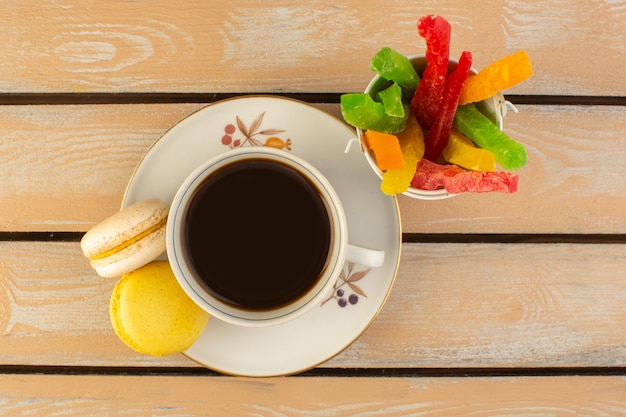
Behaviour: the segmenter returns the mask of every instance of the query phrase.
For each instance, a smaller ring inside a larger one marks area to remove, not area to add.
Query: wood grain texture
[[[420,16],[434,12],[445,16],[453,25],[452,55],[457,57],[464,48],[474,53],[476,69],[518,49],[527,49],[536,69],[535,77],[510,91],[518,94],[625,95],[626,79],[622,77],[625,60],[626,31],[624,24],[626,12],[621,1],[567,1],[477,0],[470,7],[457,0],[427,0],[409,6],[402,0],[385,1],[383,13],[379,2],[354,0],[324,1],[307,4],[293,0],[283,0],[270,3],[245,0],[210,2],[196,0],[179,3],[168,1],[122,1],[37,0],[28,2],[4,1],[0,24],[3,42],[3,58],[0,64],[0,90],[10,92],[317,92],[362,91],[370,79],[369,60],[382,46],[390,46],[406,54],[423,53],[425,47],[415,28],[415,23]]]
[[[527,244],[404,244],[401,265],[390,297],[376,321],[354,344],[321,367],[425,368],[500,367],[626,367],[626,286],[623,281],[626,259],[625,245]],[[157,358],[134,353],[117,339],[109,323],[109,298],[116,280],[98,277],[90,268],[77,243],[0,242],[0,365],[101,366],[197,366],[181,355]]]
[[[406,54],[422,54],[425,45],[414,27],[421,15],[439,13],[453,23],[452,56],[472,50],[476,69],[519,49],[527,49],[534,66],[534,77],[506,92],[521,95],[565,95],[581,103],[590,95],[618,104],[626,95],[626,3],[622,0],[475,0],[425,0],[412,5],[403,0],[271,1],[59,0],[5,0],[0,15],[0,98],[11,105],[0,105],[0,261],[0,415],[178,416],[335,417],[453,416],[608,417],[626,415],[626,377],[609,374],[626,368],[626,244],[474,243],[405,243],[395,285],[378,318],[351,346],[304,376],[258,379],[214,376],[181,354],[158,358],[133,352],[116,337],[109,322],[109,297],[117,280],[97,277],[75,242],[10,241],[12,232],[83,232],[119,208],[129,178],[145,152],[172,125],[205,104],[34,105],[38,103],[85,102],[93,92],[115,102],[142,93],[180,93],[210,97],[212,93],[340,93],[363,90],[372,76],[368,61],[384,45]],[[527,145],[530,163],[520,171],[520,191],[513,195],[464,195],[434,203],[399,197],[404,232],[419,234],[610,234],[619,242],[626,233],[625,106],[519,105],[520,113],[505,118],[505,132]],[[598,372],[592,376],[538,376],[562,369]],[[340,118],[338,104],[316,105]],[[478,376],[497,367],[512,376]],[[364,296],[353,309],[369,301]]]
[[[623,144],[626,127],[626,107],[520,106],[520,113],[507,115],[504,122],[504,132],[526,145],[528,155],[528,164],[516,172],[520,179],[518,192],[512,195],[467,193],[444,201],[424,202],[400,197],[404,231],[428,233],[626,233],[626,211],[623,200],[626,190],[626,183],[618,178],[626,174],[623,162],[626,157],[626,148]]]
[[[409,367],[513,367],[588,366],[591,362],[599,366],[625,365],[626,337],[617,335],[626,327],[626,310],[622,302],[626,289],[623,280],[626,258],[624,245],[518,244],[404,244],[401,267],[389,301],[370,330],[363,335],[356,347],[345,352],[337,361],[326,365],[353,366],[386,357],[386,366]]]
[[[7,231],[34,230],[71,231],[88,229],[96,219],[103,219],[119,209],[127,183],[141,157],[156,140],[171,126],[188,114],[199,108],[198,103],[177,105],[125,106],[16,106],[0,107],[0,118],[4,128],[0,140],[0,154],[3,183],[0,187],[0,205],[3,209],[0,215],[0,228]]]
[[[485,195],[467,194],[443,201],[427,202],[401,197],[400,202],[404,232],[413,233],[626,233],[626,213],[622,199],[626,192],[626,166],[622,163],[626,158],[623,134],[626,130],[626,108],[607,106],[528,106],[519,106],[520,113],[506,115],[505,132],[527,145],[529,157],[528,165],[517,172],[520,177],[519,193],[512,195],[493,194]],[[4,179],[0,189],[0,231],[84,231],[119,208],[128,181],[135,167],[149,147],[171,126],[204,104],[140,104],[136,105],[0,106],[0,177]],[[339,105],[319,104],[320,108],[340,118]]]
[[[611,417],[623,416],[626,412],[626,380],[617,377],[527,378],[311,378],[276,378],[259,380],[240,378],[204,377],[58,376],[28,375],[0,375],[0,403],[6,415],[48,416],[53,415],[76,416],[187,416],[198,415],[219,417],[226,416],[288,417],[305,416],[328,417],[399,417],[403,416],[448,417],[474,415],[487,417],[492,416],[565,417],[578,415]]]

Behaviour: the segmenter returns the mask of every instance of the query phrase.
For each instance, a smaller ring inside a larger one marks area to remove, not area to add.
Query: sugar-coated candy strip
[[[501,165],[504,169],[511,170],[517,169],[525,165],[527,156],[525,148],[522,144],[514,140],[501,131],[484,115],[479,111],[473,103],[458,106],[453,123],[455,127],[469,138],[477,145],[494,153],[496,162]]]
[[[440,165],[424,159],[418,163],[416,172],[411,182],[411,186],[424,190],[435,190],[441,187],[445,188],[450,194],[457,194],[465,192],[470,192],[483,193],[487,192],[516,193],[518,186],[518,176],[514,174],[500,171],[496,172],[467,171],[455,165]]]
[[[427,48],[425,53],[427,64],[410,104],[411,108],[422,128],[429,129],[433,123],[442,101],[444,86],[448,68],[450,43],[451,29],[449,22],[439,15],[428,15],[419,19],[417,23],[418,32],[425,40]]]
[[[460,99],[460,104],[466,104],[472,102],[477,102],[491,97],[496,93],[511,87],[532,76],[532,66],[529,58],[527,54],[523,49],[513,54],[504,57],[498,60],[493,62],[486,67],[480,70],[478,74],[469,76],[463,89]]]
[[[493,153],[486,149],[476,147],[472,141],[455,128],[452,128],[447,146],[443,150],[442,155],[447,162],[457,165],[470,170],[489,172],[495,171],[495,157]]]
[[[385,194],[392,195],[399,194],[405,192],[408,188],[416,170],[417,164],[422,157],[424,152],[424,139],[422,129],[414,116],[410,114],[405,130],[397,134],[398,139],[404,160],[404,167],[401,169],[390,169],[384,172],[382,176],[381,189]]]
[[[340,98],[340,104],[342,115],[347,123],[362,129],[368,129],[382,118],[384,113],[383,104],[374,101],[369,95],[362,93],[351,93],[349,94],[343,94]]]
[[[404,165],[404,159],[398,138],[397,136],[390,134],[368,130],[364,134],[367,145],[375,155],[377,165],[382,172],[389,169],[403,169]]]
[[[388,47],[383,47],[372,59],[370,65],[371,69],[387,80],[396,82],[397,84],[413,93],[417,86],[419,79],[418,75],[409,59],[405,56],[394,50]]]
[[[398,84],[394,82],[390,86],[383,90],[379,91],[376,95],[376,101],[382,103],[384,112],[388,116],[404,118],[407,114],[408,110],[408,106],[405,105],[402,98],[403,94],[402,87]]]
[[[457,66],[450,74],[445,81],[443,100],[430,130],[425,139],[425,151],[424,158],[436,162],[448,142],[454,118],[455,113],[457,109],[460,94],[472,64],[472,54],[468,51],[463,51]]]
[[[373,130],[386,133],[394,134],[404,130],[408,116],[408,106],[405,107],[405,117],[396,117],[386,114],[382,103],[375,101],[369,94],[359,93],[343,94],[340,98],[340,106],[342,115],[345,121],[351,125],[359,128],[363,130]]]

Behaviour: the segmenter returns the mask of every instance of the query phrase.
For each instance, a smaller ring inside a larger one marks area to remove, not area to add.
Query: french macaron
[[[161,356],[183,352],[195,342],[205,327],[209,319],[209,315],[187,296],[178,283],[168,261],[154,261],[138,269],[124,274],[114,288],[110,303],[110,317],[112,325],[117,335],[127,346],[141,353],[157,356]]]
[[[166,250],[165,235],[166,225],[169,208],[164,202],[158,199],[146,199],[130,205],[99,223],[89,230],[83,237],[80,243],[82,251],[98,274],[104,277],[117,277],[145,265],[160,256]]]

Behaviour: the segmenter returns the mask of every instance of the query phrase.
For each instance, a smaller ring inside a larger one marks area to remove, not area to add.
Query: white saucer
[[[348,153],[344,152],[349,141],[355,137],[355,132],[338,119],[301,101],[269,96],[247,96],[216,102],[188,116],[165,133],[146,153],[131,178],[123,202],[123,206],[148,198],[159,198],[170,204],[178,187],[192,170],[205,160],[231,148],[222,143],[222,137],[233,130],[230,144],[239,139],[241,146],[263,145],[271,137],[270,144],[281,146],[290,143],[288,150],[312,163],[330,180],[341,199],[347,216],[350,244],[384,250],[386,254],[384,266],[369,270],[359,265],[345,264],[343,277],[339,281],[346,305],[341,307],[336,291],[329,295],[330,299],[299,318],[281,325],[261,328],[239,327],[211,318],[204,332],[192,347],[185,352],[188,357],[209,368],[227,374],[250,376],[270,376],[292,374],[312,368],[341,352],[365,331],[380,311],[393,285],[399,263],[401,247],[401,227],[397,200],[380,192],[380,179],[374,174],[357,146]]]

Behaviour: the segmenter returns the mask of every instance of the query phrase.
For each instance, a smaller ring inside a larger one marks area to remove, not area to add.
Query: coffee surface
[[[325,266],[330,244],[330,224],[327,209],[316,187],[289,166],[273,161],[260,159],[226,165],[204,181],[198,188],[192,199],[184,221],[184,237],[186,257],[191,267],[201,279],[200,283],[207,291],[228,304],[251,310],[267,310],[285,305],[300,297],[316,283]]]

